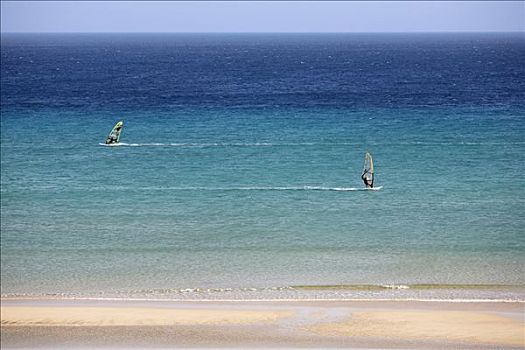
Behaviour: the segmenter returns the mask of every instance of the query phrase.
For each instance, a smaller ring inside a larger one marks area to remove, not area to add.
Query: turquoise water
[[[392,94],[390,107],[372,101],[366,106],[346,104],[349,95],[340,96],[340,101],[301,106],[303,97],[289,96],[290,104],[281,105],[282,92],[272,101],[259,104],[255,95],[251,102],[199,103],[194,101],[202,92],[196,88],[189,97],[142,108],[105,96],[114,104],[106,107],[83,101],[81,106],[61,105],[63,82],[55,76],[56,96],[50,90],[30,107],[28,98],[4,91],[17,85],[14,72],[25,70],[3,59],[2,68],[12,75],[2,75],[1,164],[2,294],[128,295],[168,294],[191,288],[242,291],[302,285],[409,284],[454,284],[525,285],[524,191],[525,111],[514,90],[521,82],[496,85],[475,103],[452,93],[461,102],[445,104],[436,96],[436,103],[405,104],[403,96],[386,89],[384,95]],[[378,191],[363,191],[360,178],[365,150],[374,154]],[[117,120],[125,122],[120,148],[99,145]],[[303,84],[312,101],[334,81],[324,81],[312,90]],[[15,54],[6,49],[2,54],[16,61]],[[409,73],[397,71],[385,81]],[[300,79],[291,72],[280,79]],[[299,57],[309,58],[303,49]]]
[[[177,113],[141,112],[121,116],[126,124],[122,141],[139,146],[105,147],[99,145],[113,121],[104,115],[86,117],[77,113],[30,113],[4,116],[2,123],[2,244],[3,292],[91,292],[156,288],[231,287],[269,287],[311,284],[389,284],[393,283],[524,284],[523,193],[523,127],[520,116],[495,114],[481,118],[469,112],[450,114],[440,111],[396,111],[394,119],[389,111],[358,112],[298,111],[281,112],[193,111],[199,117],[191,119],[184,110]],[[375,154],[378,191],[335,191],[342,188],[361,189],[360,173],[365,149]],[[75,136],[67,130],[84,130]],[[72,143],[62,141],[73,136]]]

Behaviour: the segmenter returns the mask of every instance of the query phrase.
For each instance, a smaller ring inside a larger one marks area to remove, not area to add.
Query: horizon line
[[[7,34],[424,34],[455,33],[459,34],[468,33],[521,33],[525,35],[525,30],[507,31],[485,31],[455,30],[441,30],[439,31],[338,31],[267,31],[201,31],[175,31],[171,32],[157,31],[87,31],[73,31],[69,32],[63,31],[41,31],[37,32],[29,31],[0,31],[0,35]]]

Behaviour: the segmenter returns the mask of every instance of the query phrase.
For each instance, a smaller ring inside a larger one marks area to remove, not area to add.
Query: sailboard
[[[367,184],[367,188],[371,188],[371,190],[374,186],[374,167],[372,155],[368,152],[366,152],[365,155],[364,160],[364,164],[363,169],[362,178]]]
[[[119,143],[121,135],[123,125],[123,121],[120,121],[115,124],[105,141],[105,145],[116,145]]]

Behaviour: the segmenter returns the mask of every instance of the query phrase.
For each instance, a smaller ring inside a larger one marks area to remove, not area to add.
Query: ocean
[[[47,296],[198,299],[361,298],[452,298],[525,299],[525,39],[522,33],[444,34],[1,34],[1,291],[3,296]],[[366,151],[374,156],[376,191],[365,191],[360,176]],[[119,148],[100,145],[116,122],[125,121]]]

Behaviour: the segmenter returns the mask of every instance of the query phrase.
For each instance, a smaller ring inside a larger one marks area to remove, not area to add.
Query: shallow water
[[[481,35],[158,35],[2,36],[1,202],[2,294],[135,295],[137,290],[153,296],[158,291],[198,288],[267,289],[299,285],[370,284],[452,284],[525,285],[524,223],[525,157],[524,38],[503,34]],[[374,154],[378,191],[364,191],[360,177],[365,150]],[[100,145],[116,120],[125,122],[120,147],[104,147]]]

